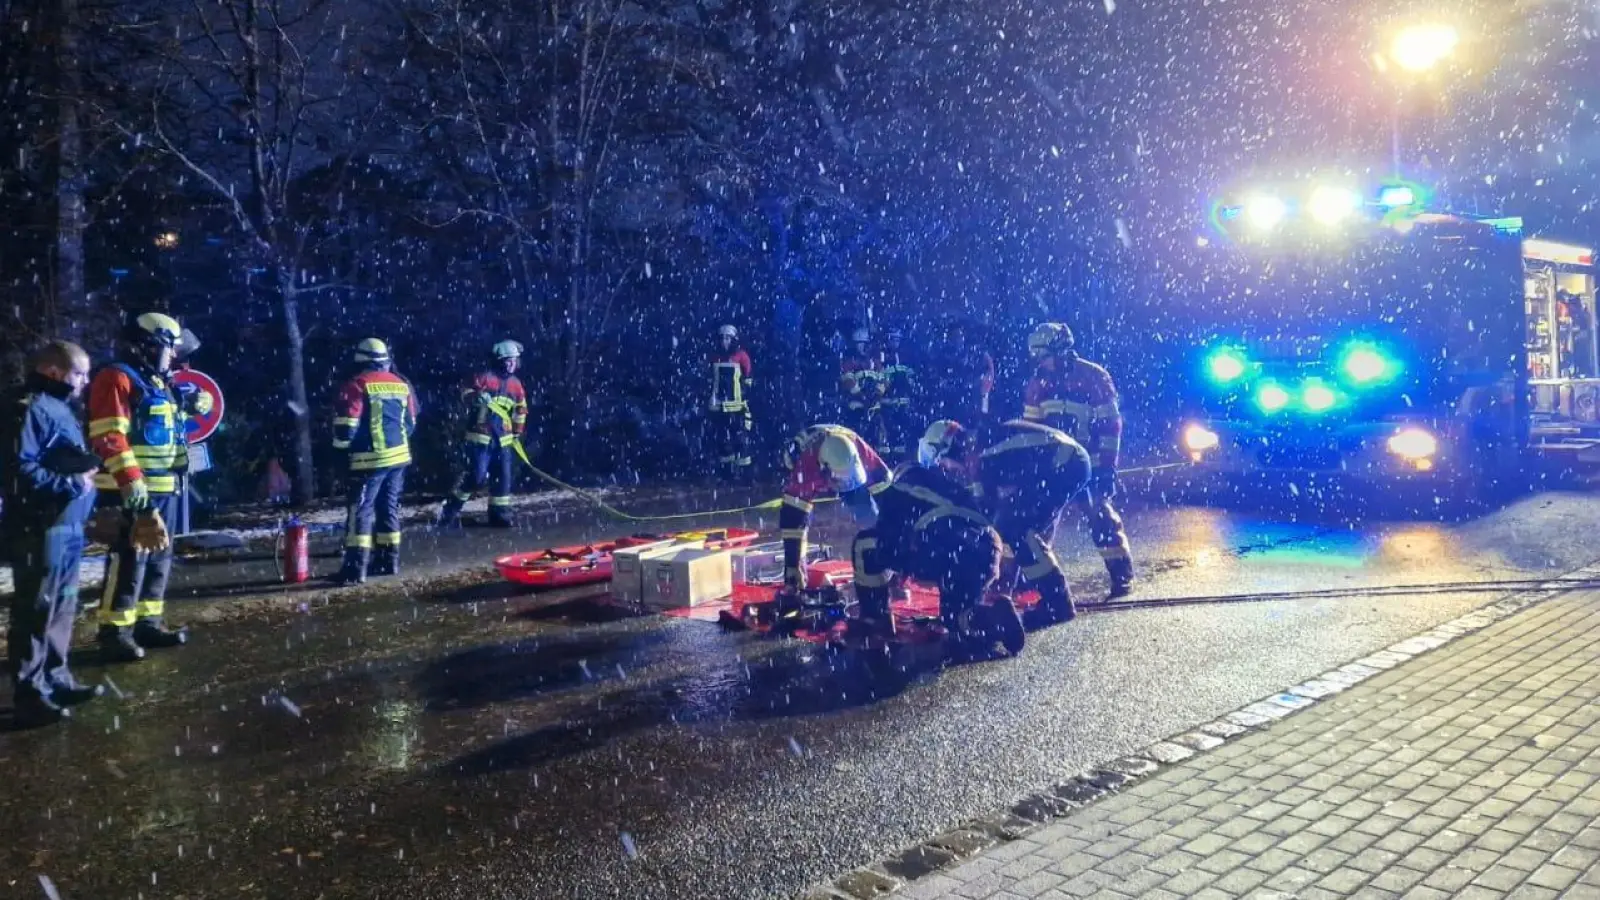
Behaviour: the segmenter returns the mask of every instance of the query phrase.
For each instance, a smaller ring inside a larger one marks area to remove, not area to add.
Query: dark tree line
[[[1191,217],[1209,187],[1261,160],[1382,157],[1384,94],[1334,79],[1370,49],[1349,36],[1384,22],[1380,3],[1357,3],[1340,19],[1324,4],[1013,3],[773,0],[0,0],[0,315],[7,359],[44,334],[71,333],[104,354],[121,310],[154,307],[177,313],[207,340],[205,366],[225,371],[238,451],[281,455],[303,501],[318,487],[327,396],[356,338],[383,336],[435,412],[447,410],[454,383],[498,339],[527,343],[543,452],[558,467],[637,467],[644,446],[675,440],[704,393],[698,366],[717,323],[740,324],[763,370],[763,419],[776,433],[811,415],[830,334],[847,323],[931,331],[934,315],[960,315],[1007,336],[1044,317],[1070,316],[1136,395],[1160,393],[1160,369],[1136,366],[1163,325],[1141,318],[1149,255],[1192,236]],[[1545,179],[1574,172],[1595,138],[1594,111],[1573,113],[1594,70],[1593,39],[1581,4],[1539,3],[1509,20],[1502,3],[1473,14],[1498,17],[1496,58],[1466,73],[1474,94],[1424,114],[1417,139],[1441,175],[1480,185],[1487,158],[1504,149],[1503,189],[1481,203],[1537,202],[1584,214]],[[440,454],[450,439],[442,426],[423,435],[425,452]]]

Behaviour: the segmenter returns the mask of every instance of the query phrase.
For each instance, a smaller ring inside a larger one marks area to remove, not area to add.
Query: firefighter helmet
[[[1053,356],[1070,352],[1075,348],[1075,338],[1072,331],[1067,325],[1059,323],[1045,323],[1038,326],[1028,338],[1029,355],[1034,358]]]
[[[176,319],[161,313],[148,312],[138,316],[125,327],[125,337],[130,343],[167,348],[175,348],[182,337],[183,329]]]
[[[354,362],[382,364],[391,361],[389,350],[385,342],[375,338],[369,338],[363,340],[356,345],[353,356]]]
[[[724,324],[718,330],[719,337],[724,337],[734,340],[738,340],[738,330],[734,325],[728,324]]]
[[[523,347],[519,342],[512,340],[506,340],[497,343],[492,347],[493,356],[497,360],[520,359],[523,352]]]
[[[852,333],[852,343],[866,343],[870,342],[870,331],[866,328],[857,328]]]
[[[952,420],[938,420],[929,425],[919,442],[918,449],[918,461],[922,466],[931,468],[937,466],[941,459],[947,457],[960,457],[965,455],[970,445],[970,436],[961,424]]]

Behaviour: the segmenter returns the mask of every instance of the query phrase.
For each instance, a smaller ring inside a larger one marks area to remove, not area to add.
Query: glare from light
[[[1337,401],[1337,396],[1334,391],[1325,385],[1317,383],[1312,383],[1303,388],[1301,400],[1307,410],[1313,412],[1323,412],[1333,407]]]
[[[1207,360],[1207,371],[1210,378],[1221,385],[1234,381],[1243,375],[1246,370],[1246,361],[1236,352],[1229,350],[1220,350],[1213,353]]]
[[[1182,438],[1184,447],[1192,453],[1201,453],[1218,447],[1220,443],[1220,436],[1213,431],[1199,424],[1190,424],[1184,430]]]
[[[1414,427],[1405,427],[1389,438],[1387,445],[1389,452],[1403,459],[1414,462],[1419,460],[1430,459],[1438,453],[1438,442],[1436,437],[1424,428]]]
[[[1382,189],[1378,200],[1381,206],[1391,209],[1414,206],[1417,202],[1416,190],[1408,186],[1393,186]]]
[[[1260,231],[1269,231],[1281,224],[1288,214],[1287,204],[1280,198],[1272,195],[1263,194],[1251,197],[1245,202],[1244,215],[1248,223],[1254,228]]]
[[[1413,73],[1425,72],[1434,68],[1452,54],[1458,46],[1460,39],[1459,31],[1453,26],[1435,23],[1409,26],[1396,33],[1390,47],[1390,57],[1400,68]]]
[[[1288,405],[1291,399],[1289,393],[1281,386],[1274,384],[1267,384],[1256,392],[1256,404],[1265,412],[1276,412]]]
[[[1345,188],[1330,186],[1324,186],[1316,188],[1310,197],[1309,210],[1312,218],[1321,225],[1334,226],[1341,224],[1359,210],[1362,204],[1361,196],[1355,192]]]
[[[1385,378],[1391,372],[1391,362],[1385,355],[1375,348],[1368,346],[1356,346],[1347,352],[1342,361],[1343,372],[1356,384],[1369,384]]]

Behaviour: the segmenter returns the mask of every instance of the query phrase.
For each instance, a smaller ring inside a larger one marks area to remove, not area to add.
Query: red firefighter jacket
[[[167,376],[119,362],[99,371],[90,384],[88,406],[90,446],[102,460],[103,470],[96,478],[97,489],[114,490],[143,479],[149,493],[171,493],[177,490],[176,474],[188,468],[187,443],[183,412]]]
[[[359,374],[343,385],[335,401],[333,447],[349,451],[349,466],[352,471],[374,471],[409,464],[411,460],[410,441],[420,409],[414,391],[406,380],[393,372],[370,370]]]
[[[1024,389],[1024,418],[1056,428],[1070,435],[1093,454],[1096,467],[1115,469],[1118,463],[1123,427],[1117,392],[1110,374],[1103,367],[1075,357],[1070,363],[1064,361],[1053,371],[1039,367]]]
[[[474,444],[508,446],[522,437],[525,432],[529,406],[524,386],[515,375],[503,376],[491,371],[478,372],[462,390],[462,397],[469,410],[468,430],[464,441]]]

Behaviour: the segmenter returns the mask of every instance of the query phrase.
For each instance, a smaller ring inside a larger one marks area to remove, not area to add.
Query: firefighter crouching
[[[420,409],[413,389],[405,379],[391,371],[392,363],[387,345],[382,340],[368,338],[357,345],[353,359],[364,368],[341,388],[335,403],[334,447],[348,452],[348,501],[343,564],[334,580],[345,585],[363,583],[369,574],[376,576],[399,574],[398,554],[401,540],[400,505],[405,471],[411,461],[410,441]]]
[[[461,511],[474,492],[493,478],[489,499],[488,524],[492,527],[511,527],[510,509],[514,470],[514,456],[525,434],[528,414],[527,392],[517,374],[523,349],[519,342],[507,340],[493,346],[494,369],[478,372],[461,393],[468,410],[468,425],[463,441],[463,466],[451,495],[442,508],[437,527],[447,528],[459,525]]]
[[[1117,469],[1123,426],[1116,388],[1108,371],[1077,356],[1073,333],[1065,324],[1049,323],[1040,326],[1029,336],[1029,354],[1036,362],[1036,371],[1024,389],[1024,419],[1051,426],[1070,435],[1092,453],[1093,470],[1088,492],[1080,501],[1088,517],[1092,540],[1100,552],[1110,578],[1110,597],[1124,596],[1130,592],[1134,574],[1129,545],[1122,519],[1112,503],[1117,491]]]
[[[883,397],[880,404],[885,446],[891,457],[906,460],[915,456],[923,419],[918,411],[926,405],[918,392],[916,371],[902,347],[903,336],[897,329],[887,332],[882,362]]]
[[[750,438],[753,422],[748,400],[748,393],[753,384],[751,358],[740,344],[736,327],[729,324],[720,327],[718,334],[719,346],[711,355],[712,393],[710,401],[711,434],[721,473],[735,480],[742,480],[751,470]]]
[[[784,556],[783,587],[777,597],[779,617],[793,615],[799,611],[807,537],[815,502],[836,495],[859,525],[867,528],[876,519],[877,511],[873,498],[888,486],[891,476],[889,468],[873,448],[855,432],[838,425],[817,425],[806,429],[790,441],[784,452],[783,462],[789,474],[783,488],[779,519]]]
[[[1012,654],[1020,652],[1025,639],[1023,625],[1009,597],[996,597],[992,606],[979,607],[998,574],[1003,551],[1000,538],[985,516],[974,508],[970,491],[940,470],[909,463],[897,469],[890,485],[878,495],[879,513],[875,524],[856,535],[852,549],[855,590],[860,614],[851,624],[853,634],[873,641],[893,638],[895,627],[890,606],[891,580],[897,573],[939,587],[941,617],[948,635],[958,641],[978,637],[1002,640]]]
[[[1064,570],[1051,547],[1061,512],[1085,491],[1092,475],[1089,453],[1071,437],[1055,429],[1018,419],[999,424],[981,437],[955,421],[945,420],[930,424],[919,447],[919,461],[926,466],[939,466],[949,475],[969,485],[982,511],[991,517],[1002,540],[1014,553],[1019,579],[1039,590],[1041,611],[1052,621],[1070,621],[1076,615]]]
[[[91,381],[88,405],[89,439],[104,468],[96,478],[99,506],[117,517],[98,617],[98,642],[106,661],[127,662],[142,659],[146,648],[174,647],[186,643],[187,630],[170,630],[164,626],[164,601],[173,559],[171,533],[180,530],[182,476],[188,468],[185,416],[208,412],[212,398],[202,391],[190,399],[186,410],[170,382],[170,366],[183,329],[175,319],[159,313],[144,313],[125,326],[118,361],[100,370]]]
[[[882,441],[880,415],[882,398],[886,387],[878,357],[872,352],[870,332],[864,328],[855,330],[852,335],[852,345],[841,359],[839,384],[841,395],[843,421],[848,428],[870,440]]]

